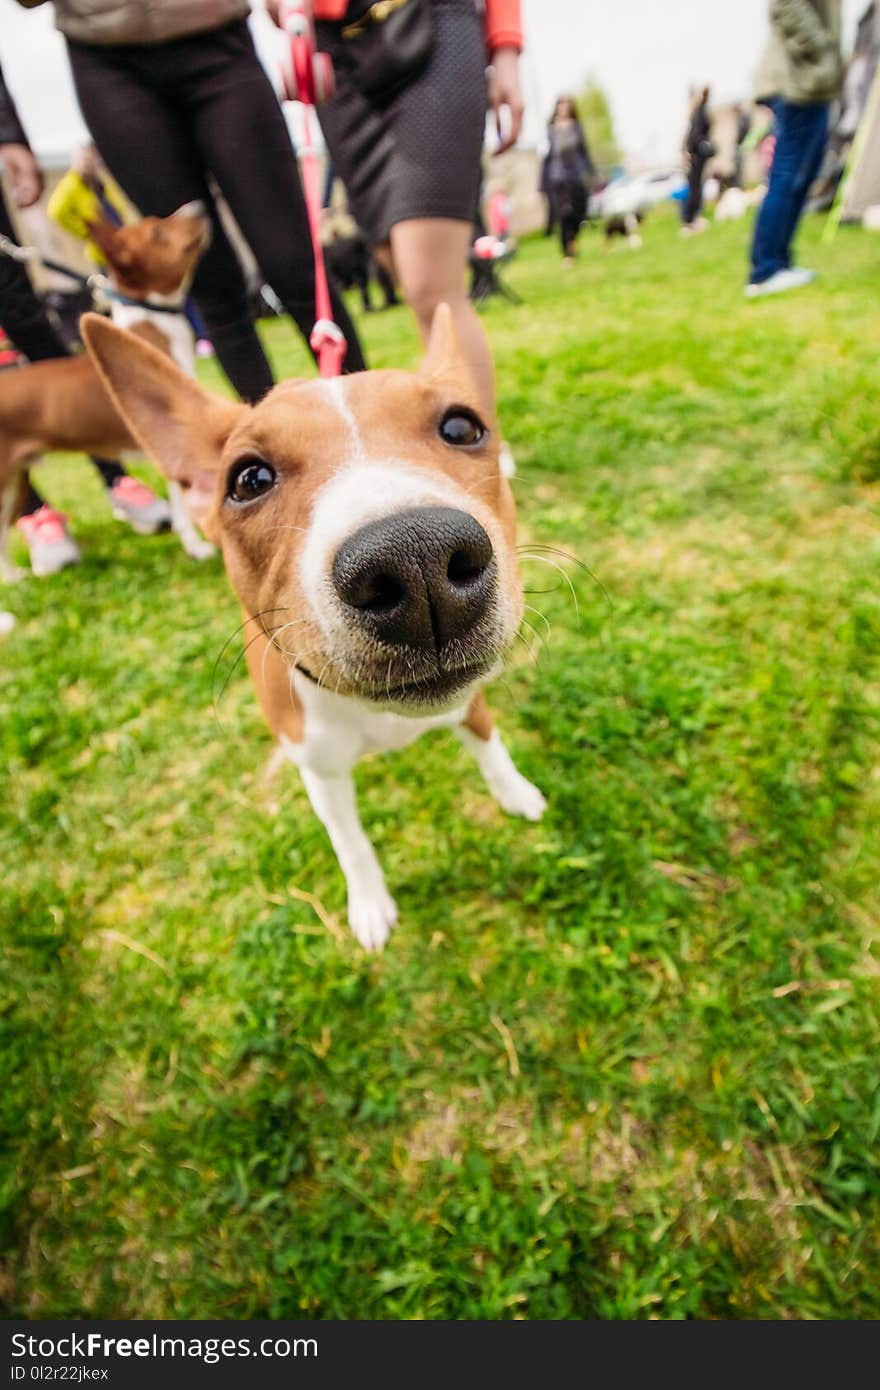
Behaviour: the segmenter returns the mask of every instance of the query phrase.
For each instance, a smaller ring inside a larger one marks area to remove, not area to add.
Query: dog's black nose
[[[362,626],[383,643],[439,650],[451,639],[462,637],[484,615],[493,593],[496,568],[490,539],[480,524],[464,511],[434,505],[400,512],[365,525],[346,539],[334,558],[332,577],[336,593]]]

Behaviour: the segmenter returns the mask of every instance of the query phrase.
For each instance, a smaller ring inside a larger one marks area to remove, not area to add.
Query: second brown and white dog
[[[499,466],[496,422],[487,417],[456,341],[450,311],[444,304],[437,312],[428,352],[419,372],[373,371],[330,380],[281,382],[253,408],[208,393],[153,348],[93,315],[83,318],[84,340],[116,406],[148,454],[187,491],[191,511],[221,548],[229,578],[243,606],[248,667],[280,756],[298,765],[313,808],[326,828],[347,882],[349,923],[366,949],[382,949],[398,913],[357,813],[352,768],[365,753],[404,747],[426,730],[449,727],[473,755],[491,792],[507,812],[538,820],[546,807],[542,794],[517,771],[493,722],[481,688],[498,669],[522,619],[523,597],[517,562],[514,499]]]

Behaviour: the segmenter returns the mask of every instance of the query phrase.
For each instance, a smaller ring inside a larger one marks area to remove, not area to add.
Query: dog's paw
[[[382,884],[370,890],[348,895],[348,919],[352,932],[366,951],[381,952],[398,917],[396,905]]]
[[[185,542],[185,550],[189,557],[196,560],[205,560],[211,558],[216,554],[216,548],[210,541],[199,539]]]
[[[518,772],[514,778],[506,779],[503,787],[496,790],[496,796],[503,810],[508,814],[520,816],[535,823],[541,819],[547,807],[547,802],[540,790]]]

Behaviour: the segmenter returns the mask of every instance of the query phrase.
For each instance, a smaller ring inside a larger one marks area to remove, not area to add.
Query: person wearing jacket
[[[803,287],[815,278],[815,271],[793,265],[792,243],[811,185],[819,171],[827,141],[830,103],[840,93],[843,75],[841,55],[841,0],[770,0],[771,34],[756,81],[756,99],[772,108],[776,122],[776,141],[767,192],[756,221],[752,245],[750,276],[745,292],[748,299]]]
[[[711,90],[705,86],[699,93],[693,107],[684,145],[684,152],[688,174],[688,193],[682,205],[682,233],[689,234],[704,230],[708,224],[701,214],[703,199],[703,186],[705,171],[708,162],[715,152],[711,139],[711,120],[708,105]]]
[[[548,195],[553,206],[554,220],[559,226],[564,261],[571,261],[576,253],[577,236],[587,211],[587,182],[595,172],[573,98],[561,95],[557,100],[548,128],[548,151],[546,163],[546,176]]]
[[[494,374],[488,341],[466,289],[472,229],[478,206],[487,103],[493,108],[500,141],[497,152],[512,146],[520,131],[523,106],[517,71],[522,38],[519,0],[410,0],[414,12],[420,4],[429,12],[430,46],[424,61],[387,90],[367,91],[358,63],[358,43],[380,40],[384,19],[372,16],[381,9],[365,0],[313,0],[318,48],[331,54],[336,74],[336,97],[318,107],[318,115],[335,170],[344,183],[353,215],[382,261],[391,269],[426,341],[437,304],[450,303],[459,339],[489,411],[494,406]],[[279,0],[267,0],[268,11],[278,20]],[[508,128],[502,132],[502,113],[508,116]],[[349,39],[350,26],[361,32]],[[487,91],[486,64],[491,64]]]
[[[0,322],[14,346],[32,362],[67,356],[66,346],[48,317],[23,264],[0,253]],[[80,553],[67,529],[66,518],[45,502],[29,480],[18,526],[28,545],[33,573],[46,576],[79,561]],[[43,179],[0,69],[0,161],[17,205],[25,209],[38,201],[43,188]],[[92,458],[102,478],[115,513],[126,518],[141,534],[159,530],[171,523],[168,503],[126,472],[116,460]],[[0,232],[12,241],[17,241],[8,208],[0,194]]]
[[[274,377],[253,323],[242,267],[221,222],[207,179],[215,180],[262,272],[308,344],[316,313],[313,254],[304,197],[288,129],[274,90],[257,57],[247,23],[249,0],[54,0],[56,24],[66,40],[76,92],[84,120],[106,166],[132,203],[145,215],[166,216],[188,201],[203,200],[212,220],[212,239],[196,270],[191,294],[205,321],[219,362],[241,397],[255,402],[271,388]],[[340,294],[331,286],[334,316],[349,343],[343,369],[356,372],[366,366],[359,340]],[[18,0],[28,9],[46,0]]]

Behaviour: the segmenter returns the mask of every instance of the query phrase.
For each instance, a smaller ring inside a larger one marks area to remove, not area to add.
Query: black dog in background
[[[324,244],[324,260],[332,277],[344,290],[357,289],[361,296],[364,312],[373,312],[373,306],[370,299],[370,282],[375,281],[384,296],[383,308],[389,308],[402,302],[398,297],[392,278],[373,256],[366,241],[358,231],[346,235],[335,230],[329,241]]]

